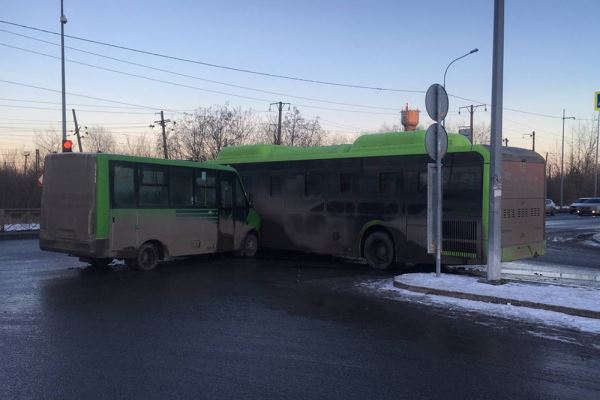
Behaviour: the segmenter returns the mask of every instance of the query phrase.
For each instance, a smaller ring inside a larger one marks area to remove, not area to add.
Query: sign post
[[[441,270],[442,234],[442,199],[443,195],[442,188],[442,159],[447,152],[448,144],[448,139],[446,131],[441,122],[447,114],[449,105],[448,96],[443,86],[438,84],[432,84],[427,91],[425,100],[427,112],[431,119],[437,121],[428,128],[425,138],[425,143],[426,149],[430,157],[436,161],[435,166],[435,191],[431,188],[435,204],[435,216],[430,227],[428,223],[428,238],[435,235],[436,276],[440,276]],[[430,247],[428,242],[428,252]]]
[[[594,97],[594,107],[595,111],[598,111],[597,131],[596,152],[596,158],[594,170],[594,197],[598,197],[598,166],[599,158],[598,160],[599,152],[598,150],[600,145],[600,91],[596,91]]]

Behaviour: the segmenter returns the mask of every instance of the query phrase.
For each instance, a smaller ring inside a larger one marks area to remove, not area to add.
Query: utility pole
[[[39,170],[40,158],[40,154],[39,149],[36,148],[35,153],[35,173],[36,177],[39,177]]]
[[[83,152],[82,147],[80,132],[76,116],[76,113],[74,109],[72,109],[73,119],[74,119],[75,131],[76,137],[77,137],[79,152]]]
[[[281,102],[271,103],[269,109],[270,111],[271,107],[271,106],[276,105],[278,109],[278,123],[276,136],[274,139],[274,144],[279,145],[281,145],[281,141],[282,135],[281,137],[282,121],[282,110],[284,105],[288,105],[288,111],[290,108],[290,103],[284,103],[280,101]]]
[[[30,152],[29,151],[25,151],[24,153],[23,151],[23,155],[25,159],[24,162],[24,172],[26,175],[27,171],[27,165],[28,157],[30,156]]]
[[[503,86],[504,33],[504,0],[494,0],[493,57],[492,86],[491,121],[489,196],[490,201],[489,210],[488,245],[487,264],[487,282],[499,282],[501,278],[501,255],[502,179],[502,155],[501,151],[502,137]]]
[[[471,143],[473,142],[474,132],[473,134],[474,124],[474,120],[473,115],[477,108],[481,107],[485,107],[485,111],[487,111],[487,105],[483,104],[476,105],[470,104],[472,105],[468,106],[459,107],[459,114],[460,116],[461,109],[466,109],[470,114],[470,138]]]
[[[532,138],[532,151],[536,152],[535,151],[535,130],[534,132],[533,130],[531,134],[525,134],[522,136],[527,136]]]
[[[564,192],[564,142],[565,120],[567,119],[571,119],[575,120],[575,117],[566,117],[565,114],[565,109],[563,109],[562,124],[562,135],[561,158],[561,166],[560,173],[561,177],[560,182],[560,205],[561,209],[563,208]]]
[[[503,143],[504,141],[505,147],[509,147],[508,146],[509,139],[507,138],[502,139]]]
[[[61,25],[61,61],[62,83],[62,139],[63,141],[67,139],[66,116],[66,100],[65,77],[65,63],[64,40],[64,26],[67,22],[67,19],[64,14],[63,5],[63,0],[61,0],[61,15],[60,19]]]
[[[164,113],[162,110],[160,113],[161,118],[159,121],[155,121],[153,122],[159,124],[162,128],[163,148],[164,158],[168,160],[167,136],[166,138],[166,123],[171,122],[169,119],[165,120],[164,117]]]

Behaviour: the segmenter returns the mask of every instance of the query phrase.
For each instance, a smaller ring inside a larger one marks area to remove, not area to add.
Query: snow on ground
[[[390,279],[372,281],[361,284],[362,288],[376,294],[393,300],[414,302],[425,305],[441,307],[453,311],[478,313],[489,316],[523,321],[547,326],[596,334],[600,334],[600,320],[589,318],[573,316],[551,311],[509,305],[496,304],[413,292],[395,287]],[[570,339],[557,335],[547,338],[564,341],[570,341]],[[535,333],[540,334],[548,335],[546,333]],[[595,302],[599,302],[597,296]],[[597,295],[600,296],[600,290]]]
[[[24,231],[39,230],[39,224],[8,224],[4,225],[4,231],[8,232],[15,231]]]
[[[433,273],[412,273],[399,276],[399,281],[409,285],[428,288],[489,296],[552,305],[595,311],[600,311],[600,289],[587,287],[574,287],[544,284],[539,284],[515,282],[511,282],[501,285],[492,285],[480,282],[478,277],[459,275],[442,274],[438,277]]]

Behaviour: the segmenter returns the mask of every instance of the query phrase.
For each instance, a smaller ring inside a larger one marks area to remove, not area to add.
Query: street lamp
[[[478,48],[474,48],[469,52],[451,61],[446,68],[444,73],[444,77],[443,84],[444,88],[446,88],[446,75],[448,70],[453,63],[459,60],[477,52],[478,52]]]

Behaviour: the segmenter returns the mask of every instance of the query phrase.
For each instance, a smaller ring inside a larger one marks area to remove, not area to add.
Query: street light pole
[[[443,86],[445,90],[446,88],[446,77],[448,70],[452,64],[459,60],[477,52],[478,52],[478,48],[473,49],[467,53],[461,56],[456,58],[449,63],[446,68],[444,73]],[[442,120],[442,125],[445,126],[445,117],[443,121]]]
[[[487,267],[487,281],[492,283],[501,281],[501,253],[502,181],[502,122],[503,100],[503,70],[504,48],[504,0],[494,0],[493,59],[492,86],[491,121],[490,160],[489,191],[489,213]]]
[[[560,172],[561,176],[560,185],[560,205],[561,209],[563,208],[564,192],[564,142],[565,120],[567,119],[571,119],[575,120],[575,117],[566,117],[565,114],[565,109],[563,109],[562,124],[562,135],[561,158],[561,167]]]
[[[478,52],[478,48],[474,48],[469,52],[451,61],[448,65],[445,70],[444,75],[443,85],[446,90],[446,77],[448,70],[452,64],[459,60],[468,56],[474,53]]]
[[[60,19],[61,25],[61,62],[62,84],[62,139],[63,141],[67,139],[66,116],[66,104],[65,81],[65,63],[64,40],[64,26],[67,22],[67,19],[64,14],[63,5],[63,0],[61,0],[61,15]]]

